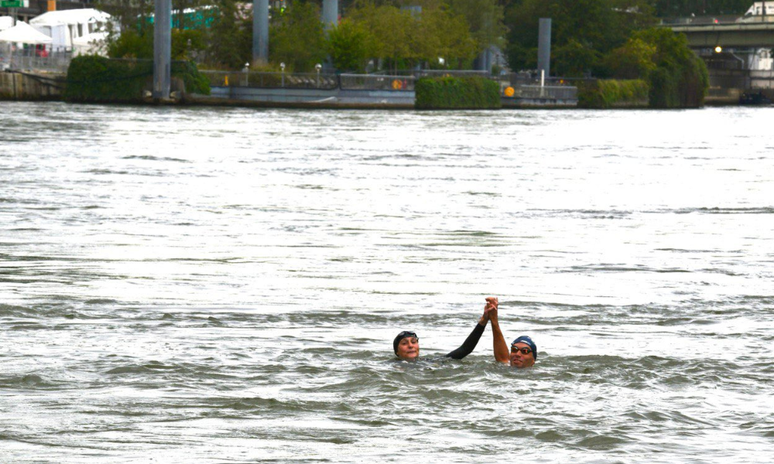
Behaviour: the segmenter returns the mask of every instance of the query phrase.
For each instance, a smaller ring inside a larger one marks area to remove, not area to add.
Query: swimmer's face
[[[406,337],[401,339],[398,345],[397,351],[397,355],[400,359],[409,360],[415,360],[419,355],[419,343],[417,337]]]
[[[534,354],[528,344],[519,342],[511,346],[510,359],[510,364],[512,367],[523,368],[534,366],[535,361]]]

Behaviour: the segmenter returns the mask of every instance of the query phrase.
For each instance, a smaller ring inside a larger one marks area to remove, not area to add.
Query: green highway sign
[[[28,3],[24,1],[26,0],[0,0],[0,7],[11,8],[22,8],[26,7],[25,3]]]

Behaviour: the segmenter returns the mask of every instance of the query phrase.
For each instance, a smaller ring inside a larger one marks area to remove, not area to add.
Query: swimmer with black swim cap
[[[526,368],[534,365],[538,355],[537,347],[533,340],[528,336],[520,336],[513,341],[509,350],[499,325],[497,316],[498,300],[491,297],[487,299],[487,306],[485,312],[487,310],[493,333],[493,346],[494,356],[497,361],[504,363],[509,363],[511,367],[522,368]]]
[[[420,353],[419,338],[415,332],[407,331],[401,331],[395,338],[393,342],[393,346],[396,356],[402,360],[412,361],[417,359]],[[480,318],[476,326],[459,348],[445,355],[445,357],[456,359],[462,359],[473,351],[485,329],[489,318],[486,309],[484,313]]]

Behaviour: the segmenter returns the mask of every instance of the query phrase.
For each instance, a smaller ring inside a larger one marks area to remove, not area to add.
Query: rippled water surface
[[[711,108],[691,111],[513,111],[475,112],[326,111],[90,106],[0,102],[0,462],[112,462],[427,462],[762,463],[774,456],[774,143],[770,127],[774,109]],[[459,362],[439,357],[459,345],[472,329],[489,295],[500,297],[500,320],[507,339],[529,333],[540,348],[536,367],[519,371],[494,363],[489,327],[472,355]],[[392,338],[403,328],[418,331],[424,360],[408,364],[394,360]]]

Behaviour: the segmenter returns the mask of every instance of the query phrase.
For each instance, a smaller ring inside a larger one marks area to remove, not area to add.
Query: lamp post
[[[248,87],[249,85],[249,75],[248,73],[250,64],[249,63],[245,63],[245,66],[243,70],[245,75],[245,87]]]
[[[280,63],[281,73],[281,86],[284,87],[284,77],[285,63],[283,62]]]
[[[320,86],[320,72],[322,67],[319,63],[315,65],[315,67],[317,74],[317,88],[321,87]]]

